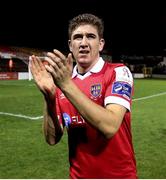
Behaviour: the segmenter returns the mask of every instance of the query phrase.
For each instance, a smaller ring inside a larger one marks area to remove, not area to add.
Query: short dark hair
[[[103,38],[104,28],[104,23],[102,19],[92,14],[86,13],[82,14],[81,14],[75,17],[69,21],[69,25],[68,32],[69,40],[71,37],[72,33],[75,29],[81,25],[85,25],[87,24],[95,26],[97,29],[97,33],[98,31],[99,38]]]

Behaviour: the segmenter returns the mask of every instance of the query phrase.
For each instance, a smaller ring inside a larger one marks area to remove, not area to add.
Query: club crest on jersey
[[[91,86],[91,95],[94,97],[98,97],[101,93],[101,84],[95,84]]]

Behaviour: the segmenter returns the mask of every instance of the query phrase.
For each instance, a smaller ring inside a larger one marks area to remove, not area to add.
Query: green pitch
[[[68,156],[67,135],[65,133],[60,143],[54,146],[50,146],[46,144],[43,136],[42,123],[42,119],[39,118],[43,113],[43,97],[37,89],[33,81],[30,82],[26,80],[21,80],[19,81],[0,81],[0,179],[60,179],[68,178],[68,170],[69,166],[68,161]],[[132,106],[132,123],[133,139],[137,161],[138,171],[139,178],[146,179],[155,179],[166,178],[165,170],[166,168],[166,114],[165,110],[166,104],[166,80],[143,79],[145,80],[135,80],[135,89],[134,100]],[[144,99],[140,99],[143,97],[147,97]]]

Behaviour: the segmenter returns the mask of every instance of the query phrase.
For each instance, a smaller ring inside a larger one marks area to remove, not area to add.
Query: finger
[[[48,57],[45,57],[45,61],[48,61],[46,62],[56,70],[54,71],[59,71],[59,70],[64,68],[64,66],[60,59],[59,58],[55,58],[54,61]]]
[[[30,61],[30,67],[32,72],[37,72],[39,68],[38,67],[38,63],[36,63],[36,58],[33,54],[32,57],[31,55],[29,59]]]
[[[61,59],[62,63],[66,65],[66,56],[59,51],[60,50],[54,49],[53,51],[55,55]]]
[[[63,61],[58,55],[57,55],[50,52],[48,52],[47,55],[49,57],[45,58],[54,68],[55,63],[54,65],[55,62],[61,69]],[[48,59],[49,58],[51,59]]]
[[[52,59],[55,59],[56,58],[55,54],[51,52],[47,52],[47,56]]]
[[[69,53],[67,58],[67,62],[71,72],[72,72],[73,68],[73,60],[72,53]]]
[[[73,60],[72,53],[69,53],[67,59],[67,61],[70,67],[73,67]]]
[[[29,56],[29,66],[31,69],[32,65],[32,56]]]
[[[31,61],[31,65],[33,65],[33,69],[34,68],[38,71],[40,71],[42,68],[42,71],[44,67],[43,66],[39,58],[34,55],[32,55],[30,59]]]
[[[54,61],[49,57],[45,57],[44,59],[48,64],[47,65],[55,66],[54,65]]]
[[[45,67],[48,73],[49,72],[51,74],[54,79],[56,79],[58,76],[58,72],[56,71],[55,70],[52,66],[46,65],[45,66]]]
[[[45,67],[48,67],[46,68],[49,72],[53,74],[53,71],[58,72],[60,69],[58,64],[59,64],[53,61],[50,58],[46,57],[45,60],[49,63],[49,65],[45,65]],[[49,67],[49,68],[48,68]]]
[[[29,56],[29,67],[31,71],[32,75],[33,74],[35,69],[34,70],[34,66],[33,57],[31,56]]]
[[[45,70],[45,60],[40,58],[41,57],[35,56],[36,58],[36,65],[37,63],[40,70]]]
[[[30,70],[34,79],[36,79],[36,78],[38,74],[38,67],[36,67],[35,61],[35,57],[33,55],[29,57],[30,63]]]

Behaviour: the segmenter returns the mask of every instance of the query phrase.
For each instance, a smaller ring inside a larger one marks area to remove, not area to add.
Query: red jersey
[[[128,68],[122,64],[115,64],[104,62],[101,57],[93,68],[83,76],[78,74],[76,70],[77,67],[74,68],[72,78],[74,82],[80,89],[83,92],[93,101],[98,104],[104,107],[108,104],[113,103],[119,104],[127,108],[128,110],[125,115],[121,125],[119,129],[115,135],[111,139],[106,139],[100,131],[96,129],[90,124],[79,114],[77,110],[69,101],[59,89],[56,94],[57,102],[57,112],[61,122],[66,126],[68,133],[69,152],[70,170],[70,178],[78,178],[76,179],[85,178],[92,178],[96,179],[103,178],[124,178],[128,179],[133,178],[137,178],[136,171],[136,163],[134,155],[134,151],[132,143],[131,126],[130,110],[131,106],[131,100],[133,85],[133,80],[132,75]]]

